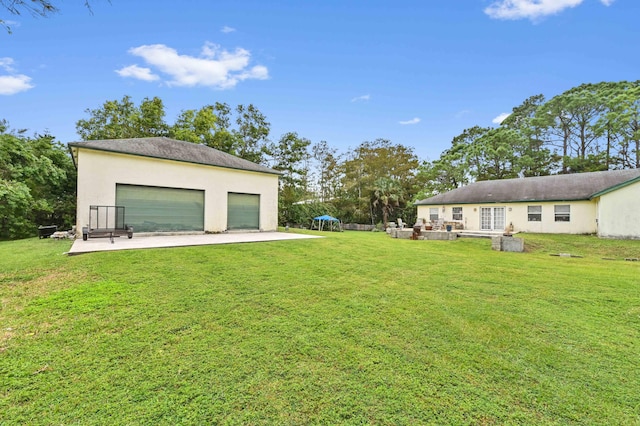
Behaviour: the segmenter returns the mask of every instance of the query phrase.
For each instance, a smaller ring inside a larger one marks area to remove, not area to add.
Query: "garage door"
[[[248,229],[259,229],[260,200],[260,196],[256,194],[228,193],[228,205],[227,230]]]
[[[116,184],[116,204],[125,207],[125,220],[127,224],[133,226],[135,232],[199,231],[204,231],[204,191],[198,190]]]

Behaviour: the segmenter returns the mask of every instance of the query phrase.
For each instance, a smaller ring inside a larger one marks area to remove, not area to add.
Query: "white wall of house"
[[[493,209],[504,209],[504,227],[512,225],[514,232],[547,233],[582,234],[596,233],[597,229],[596,216],[597,206],[595,201],[560,201],[554,202],[511,203],[491,204],[441,205],[437,206],[417,205],[417,218],[425,218],[429,222],[429,208],[438,207],[439,217],[448,222],[461,222],[466,230],[478,231],[482,230],[481,221],[482,208],[492,209],[491,214],[501,214]],[[556,221],[555,206],[569,205],[569,221]],[[529,206],[540,206],[540,220],[529,220]],[[462,220],[458,221],[453,219],[453,207],[462,207]],[[505,228],[499,229],[494,231],[503,231]]]
[[[601,196],[598,205],[598,214],[599,218],[598,231],[598,236],[609,238],[619,238],[640,239],[640,182],[635,183],[621,188]]]
[[[278,209],[278,175],[246,171],[137,156],[80,148],[77,152],[78,181],[77,196],[77,229],[87,226],[89,219],[89,205],[115,205],[116,193],[116,184],[123,184],[205,190],[204,230],[210,232],[221,232],[227,229],[227,201],[229,192],[253,194],[260,194],[260,229],[266,231],[277,231]]]

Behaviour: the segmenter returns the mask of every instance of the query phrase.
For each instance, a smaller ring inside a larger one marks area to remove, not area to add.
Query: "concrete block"
[[[425,240],[457,240],[457,233],[453,232],[439,231],[424,231],[420,233],[422,237],[423,235]]]
[[[500,236],[495,236],[491,238],[492,244],[492,250],[499,251],[501,251],[502,247],[502,237]]]
[[[413,230],[411,229],[396,229],[395,234],[396,232],[396,237],[394,238],[407,239],[411,239],[411,238],[413,234]]]
[[[493,250],[509,252],[524,252],[524,240],[521,238],[512,237],[504,236],[497,236],[492,238],[492,248]]]

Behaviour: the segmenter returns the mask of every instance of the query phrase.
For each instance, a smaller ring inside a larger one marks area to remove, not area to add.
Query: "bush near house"
[[[0,243],[0,301],[0,424],[316,424],[635,424],[640,422],[640,370],[636,367],[640,338],[640,262],[623,261],[640,255],[639,241],[609,241],[587,236],[524,235],[528,253],[492,252],[489,240],[415,241],[392,239],[382,233],[347,232],[326,234],[324,239],[99,253],[65,257],[70,242],[32,239]],[[578,258],[549,256],[560,252],[582,255]]]

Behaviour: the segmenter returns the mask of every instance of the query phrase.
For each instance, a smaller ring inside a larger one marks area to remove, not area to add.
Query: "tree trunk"
[[[610,157],[611,143],[611,139],[610,126],[608,123],[607,128],[607,138],[606,157],[606,167],[608,171],[610,167]]]
[[[386,231],[388,224],[388,214],[387,210],[386,210],[383,205],[382,211],[383,215],[383,227]]]

